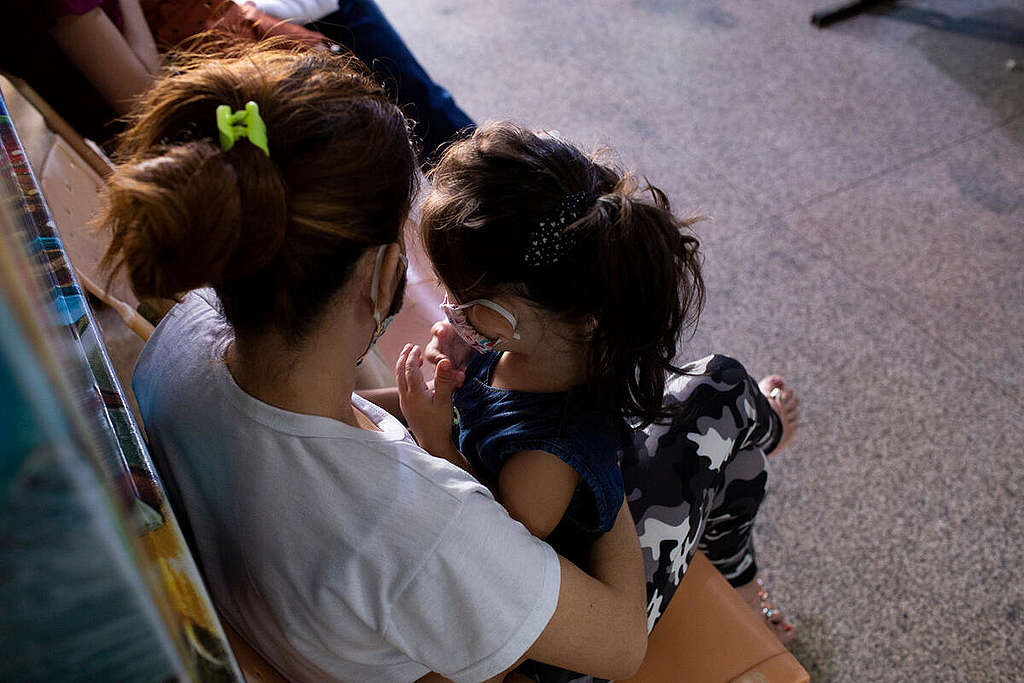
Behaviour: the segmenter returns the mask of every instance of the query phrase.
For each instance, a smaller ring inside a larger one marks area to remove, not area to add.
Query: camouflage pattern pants
[[[766,490],[765,453],[772,451],[781,436],[781,423],[755,381],[738,361],[716,354],[684,366],[687,374],[673,377],[666,385],[666,403],[680,405],[681,411],[670,423],[650,426],[635,433],[633,453],[624,453],[621,465],[627,498],[637,529],[646,568],[648,607],[648,629],[652,629],[667,607],[698,547],[731,584],[737,587],[754,579],[757,569],[752,536],[753,522]],[[560,669],[531,662],[521,670],[535,680],[545,683],[582,683],[598,680]]]
[[[646,568],[648,600],[648,625],[651,630],[663,613],[698,547],[731,584],[737,587],[754,579],[757,569],[752,536],[753,521],[766,490],[765,452],[773,449],[781,435],[781,422],[758,387],[739,362],[717,354],[684,366],[688,374],[674,377],[666,385],[666,402],[680,404],[682,412],[668,424],[654,424],[636,433],[634,453],[623,456],[622,467],[626,493],[637,528]]]

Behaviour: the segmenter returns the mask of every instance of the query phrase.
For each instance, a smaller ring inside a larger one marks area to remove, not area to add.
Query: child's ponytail
[[[665,193],[648,183],[641,189],[633,176],[624,176],[610,192],[598,198],[593,208],[574,228],[590,235],[591,248],[584,248],[574,268],[587,285],[577,289],[581,306],[591,310],[593,325],[587,351],[588,391],[617,407],[626,418],[644,425],[670,416],[662,401],[667,373],[680,371],[672,363],[678,352],[678,342],[685,329],[696,324],[705,298],[698,251],[699,242],[686,228],[697,219],[681,220],[672,215]]]
[[[536,134],[508,122],[483,126],[472,137],[451,145],[432,174],[433,190],[423,209],[421,225],[425,246],[445,286],[461,301],[513,293],[588,329],[585,395],[634,423],[645,424],[670,416],[662,402],[666,373],[680,371],[673,364],[681,334],[698,318],[704,298],[697,239],[687,230],[694,221],[674,217],[664,193],[646,182],[642,188],[635,178],[600,160],[586,155],[555,134]]]

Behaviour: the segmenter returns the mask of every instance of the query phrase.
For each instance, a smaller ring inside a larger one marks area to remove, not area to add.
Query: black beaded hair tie
[[[523,258],[525,265],[532,268],[541,268],[559,264],[574,248],[578,239],[574,232],[565,228],[577,221],[591,209],[599,196],[594,192],[577,192],[569,195],[557,205],[550,215],[540,221],[536,230],[530,233],[527,238],[528,242]]]

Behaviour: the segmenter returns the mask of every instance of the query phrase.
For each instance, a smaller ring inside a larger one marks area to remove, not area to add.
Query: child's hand
[[[464,373],[457,373],[447,357],[439,358],[432,383],[425,381],[422,371],[423,357],[420,347],[406,344],[396,363],[395,372],[401,410],[421,447],[434,455],[439,455],[451,445],[452,411],[452,394],[457,376],[461,374],[464,380]]]
[[[429,363],[436,364],[442,359],[446,358],[450,360],[454,368],[460,371],[464,369],[471,359],[475,352],[456,332],[453,326],[448,321],[438,321],[431,327],[431,339],[425,350],[425,358]],[[456,388],[460,387],[465,375],[460,378],[456,377]]]

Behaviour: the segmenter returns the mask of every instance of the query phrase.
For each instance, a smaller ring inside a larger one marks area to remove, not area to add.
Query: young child
[[[489,124],[448,149],[432,173],[433,187],[423,206],[421,232],[425,248],[448,295],[442,307],[450,325],[436,324],[426,360],[442,362],[445,373],[464,368],[464,382],[455,395],[455,444],[478,478],[487,483],[512,516],[575,562],[585,562],[589,542],[610,528],[625,495],[630,502],[648,569],[649,626],[654,626],[698,545],[786,641],[793,628],[772,608],[757,579],[750,530],[764,490],[764,452],[780,450],[794,435],[797,423],[797,397],[774,375],[757,384],[734,360],[717,355],[680,368],[675,359],[681,334],[697,321],[704,297],[697,240],[688,229],[695,220],[673,216],[664,192],[582,152],[556,134],[531,132],[510,123]],[[404,407],[415,400],[409,378],[425,387],[418,369],[424,358],[418,347],[406,346],[396,368]],[[435,429],[411,406],[407,413],[412,431]]]

